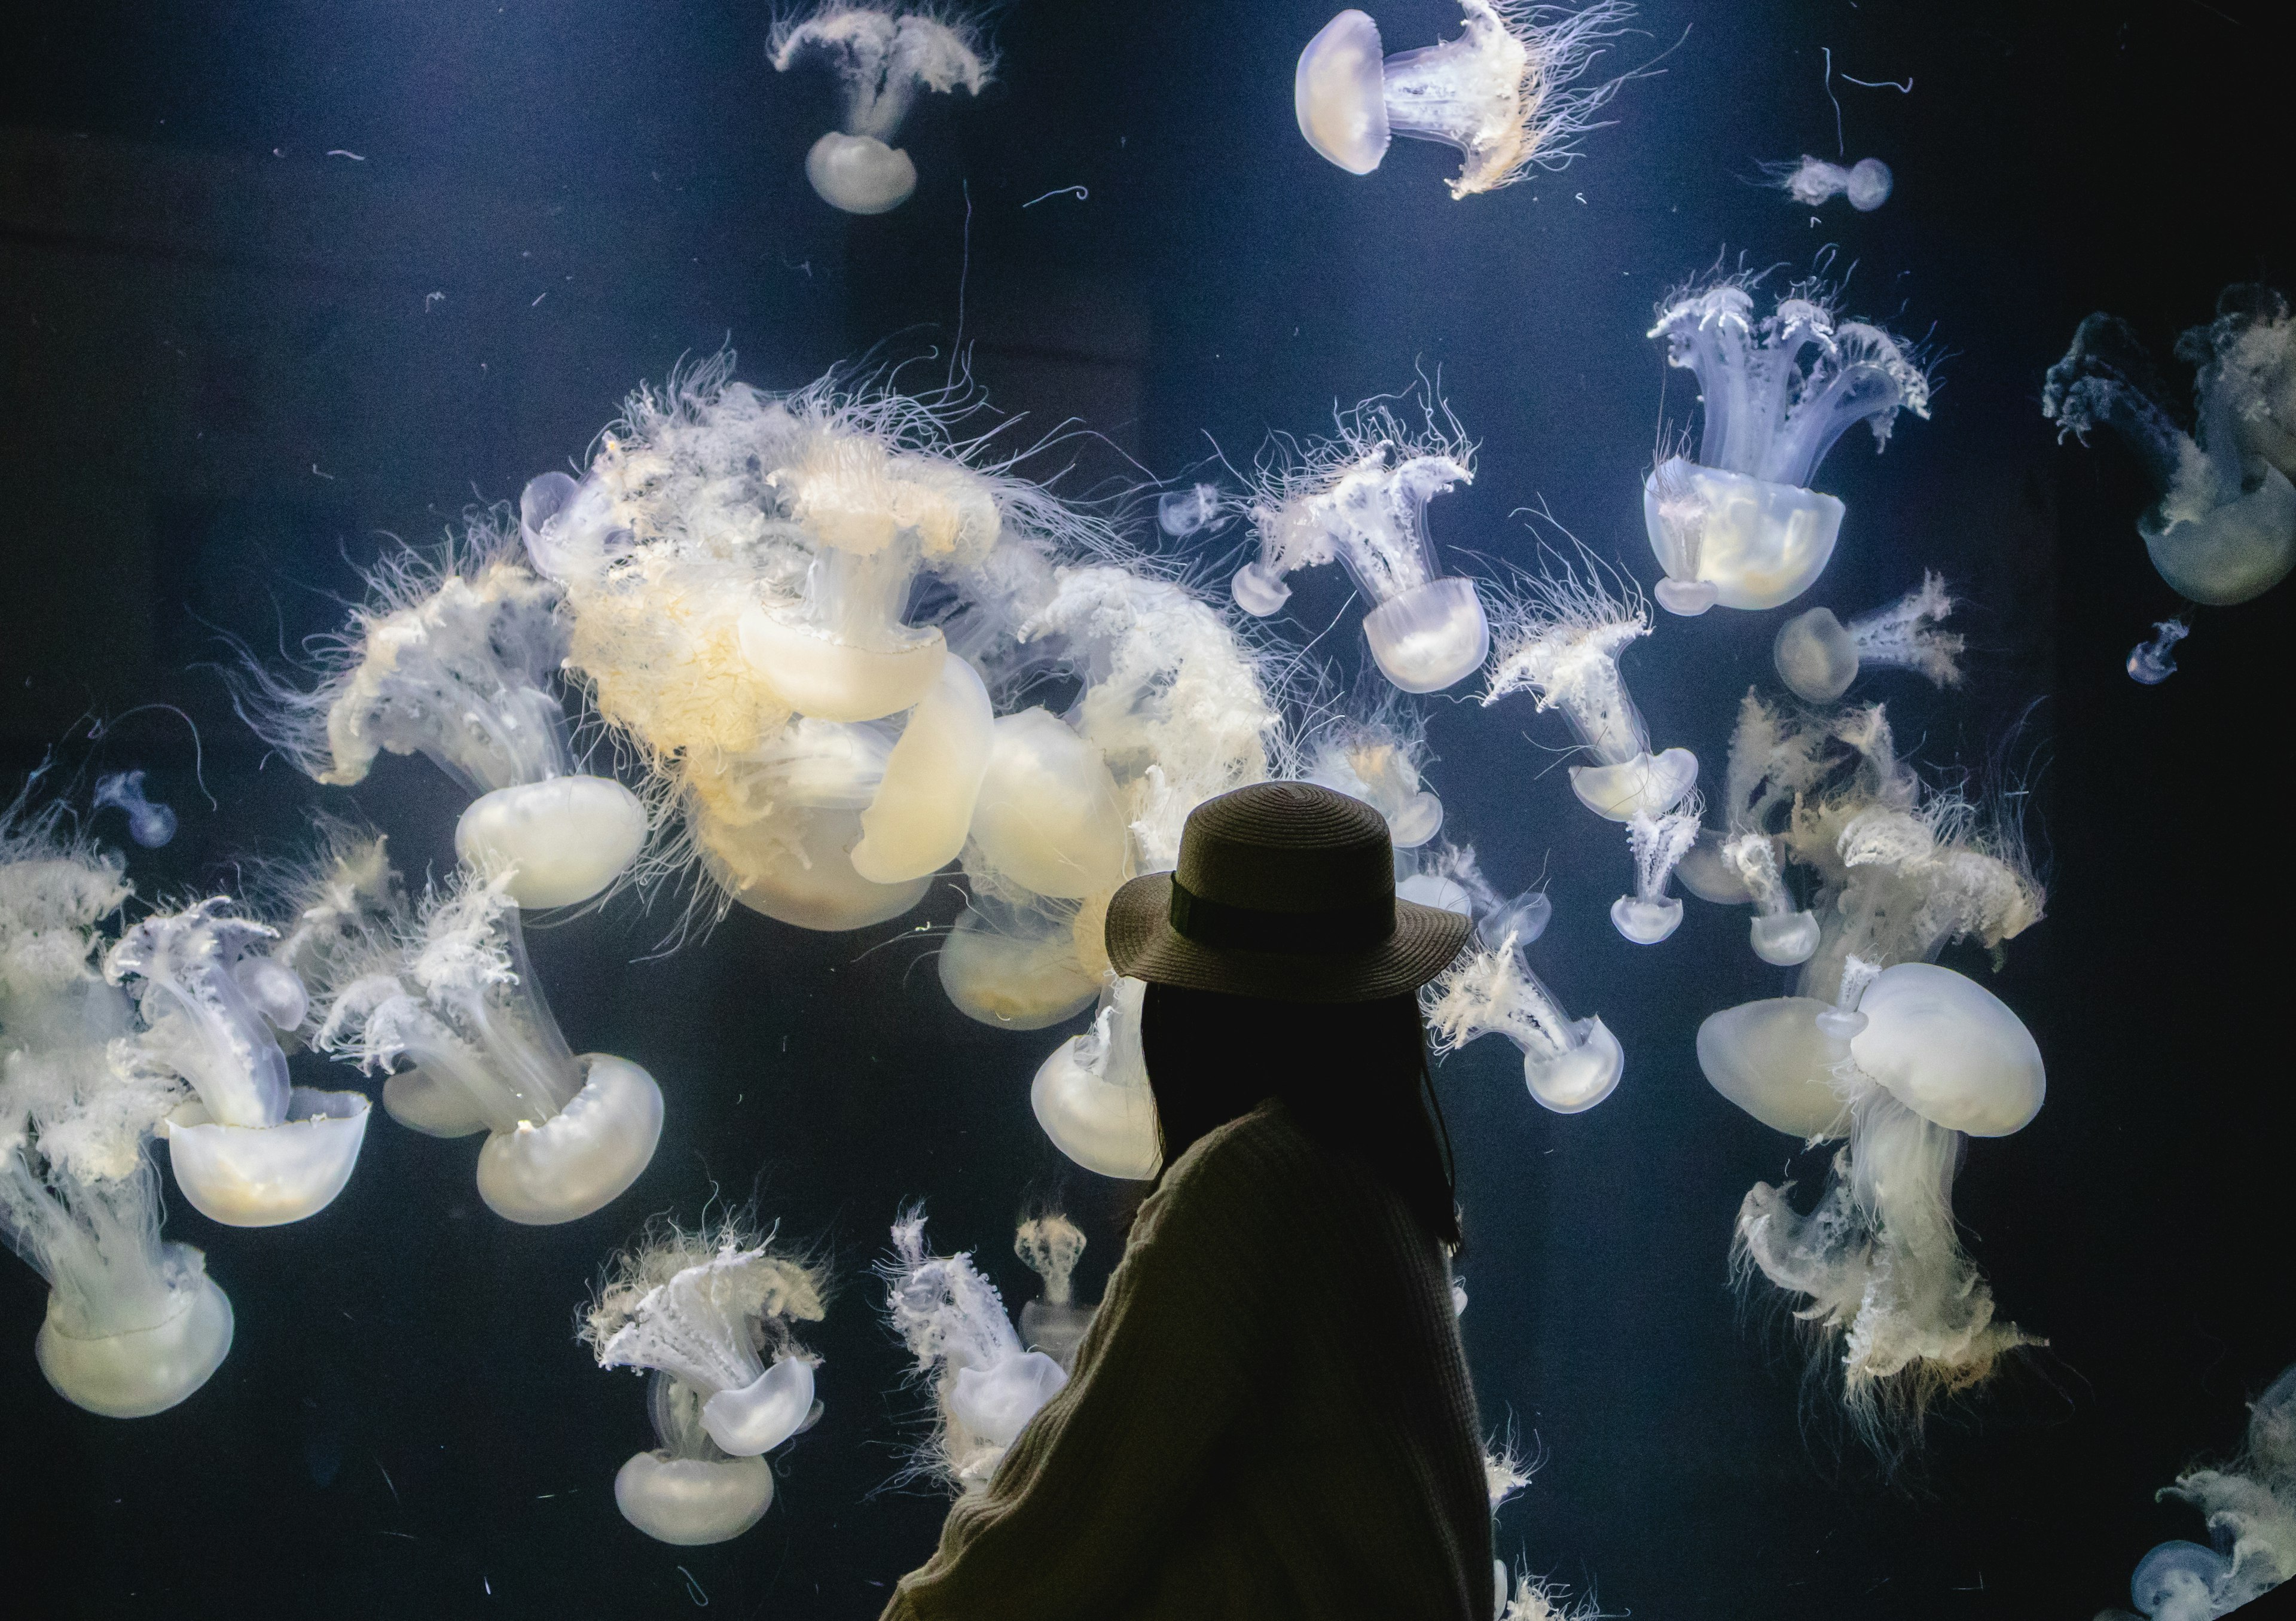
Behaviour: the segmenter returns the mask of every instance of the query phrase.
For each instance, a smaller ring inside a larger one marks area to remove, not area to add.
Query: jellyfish
[[[776,72],[785,71],[804,54],[817,53],[828,59],[840,80],[840,127],[822,135],[807,154],[806,173],[816,193],[833,208],[861,216],[885,213],[906,202],[916,186],[916,169],[906,150],[891,145],[920,89],[947,94],[959,87],[976,96],[989,83],[995,62],[972,22],[947,10],[904,10],[897,2],[867,5],[849,0],[822,0],[804,13],[776,19],[767,53]]]
[[[62,806],[29,809],[29,788],[0,814],[0,1238],[48,1282],[50,1298],[36,1341],[37,1360],[50,1385],[68,1402],[105,1417],[144,1417],[178,1404],[202,1386],[227,1355],[234,1333],[234,1311],[195,1247],[160,1240],[160,1180],[144,1143],[182,1097],[175,1079],[112,1064],[109,1053],[134,1028],[131,1001],[96,970],[97,929],[129,896],[119,859],[62,834]]]
[[[1426,786],[1423,772],[1428,755],[1423,723],[1392,702],[1382,702],[1365,722],[1344,722],[1326,731],[1312,746],[1305,779],[1369,803],[1387,819],[1392,846],[1400,852],[1428,845],[1441,830],[1445,811],[1440,798]]]
[[[1845,627],[1828,608],[1814,608],[1784,623],[1774,643],[1774,660],[1780,677],[1796,695],[1813,704],[1828,704],[1840,698],[1866,667],[1895,667],[1916,671],[1939,687],[1952,687],[1960,682],[1959,658],[1966,643],[1961,635],[1936,629],[1956,606],[1940,576],[1929,571],[1921,585],[1899,601],[1857,618]]]
[[[1058,716],[1038,706],[996,718],[986,771],[973,806],[970,832],[982,862],[1012,882],[1036,895],[1071,900],[1109,892],[1126,879],[1130,856],[1129,833],[1117,785],[1102,750]]]
[[[2178,669],[2173,652],[2176,645],[2189,635],[2189,627],[2180,617],[2154,624],[2155,634],[2150,641],[2137,644],[2129,653],[2126,667],[2131,677],[2142,684],[2158,685]]]
[[[1478,943],[1420,994],[1435,1052],[1446,1053],[1487,1034],[1500,1034],[1521,1050],[1526,1084],[1534,1100],[1558,1114],[1577,1114],[1596,1106],[1614,1091],[1623,1072],[1623,1051],[1598,1015],[1572,1020],[1527,963],[1522,916],[1544,927],[1545,908],[1520,909],[1478,918]]]
[[[1044,1281],[1043,1296],[1022,1305],[1018,1324],[1020,1336],[1029,1349],[1049,1355],[1065,1371],[1072,1371],[1077,1349],[1094,1317],[1095,1308],[1074,1302],[1071,1274],[1086,1246],[1085,1235],[1062,1214],[1052,1212],[1021,1222],[1015,1232],[1015,1254]]]
[[[1032,1110],[1047,1137],[1070,1159],[1097,1175],[1141,1182],[1155,1177],[1162,1160],[1158,1119],[1141,1047],[1140,1023],[1145,983],[1111,976],[1102,988],[1094,1021],[1085,1032],[1062,1043],[1037,1068],[1029,1091]]]
[[[1703,828],[1677,870],[1686,888],[1717,904],[1752,905],[1750,939],[1757,956],[1777,966],[1795,966],[1807,961],[1817,948],[1821,930],[1816,914],[1796,900],[1784,872],[1784,823],[1800,795],[1841,770],[1844,755],[1833,727],[1808,717],[1798,719],[1767,703],[1750,689],[1742,700],[1730,748],[1722,798],[1725,814],[1722,829]],[[1851,725],[1876,748],[1872,729],[1880,724],[1860,710]],[[1893,778],[1886,790],[1894,797],[1906,790]],[[1878,797],[1885,789],[1878,774],[1870,786]]]
[[[147,774],[141,769],[102,776],[97,780],[93,795],[93,808],[99,810],[115,806],[126,816],[131,839],[143,848],[160,848],[172,840],[179,822],[173,807],[146,799],[144,786]]]
[[[1172,538],[1184,538],[1203,532],[1216,532],[1226,524],[1227,502],[1217,486],[1199,482],[1186,489],[1166,492],[1158,498],[1157,520],[1160,529]]]
[[[1262,618],[1280,610],[1291,594],[1283,577],[1296,569],[1339,561],[1372,606],[1363,625],[1379,669],[1403,692],[1431,692],[1454,685],[1481,665],[1490,646],[1487,619],[1472,579],[1441,576],[1424,512],[1431,498],[1472,479],[1474,450],[1456,419],[1431,392],[1420,399],[1422,422],[1416,432],[1377,398],[1335,414],[1336,437],[1285,447],[1281,458],[1263,458],[1248,510],[1260,542],[1259,556],[1239,569],[1231,585],[1238,605]]]
[[[1526,947],[1542,935],[1552,918],[1552,901],[1536,887],[1511,898],[1501,896],[1481,872],[1473,847],[1449,845],[1398,855],[1397,896],[1439,907],[1479,921],[1480,931],[1488,939],[1511,932]]]
[[[410,550],[383,559],[371,579],[372,595],[323,659],[323,681],[314,692],[299,691],[250,661],[238,680],[237,707],[260,736],[317,782],[347,787],[364,781],[379,752],[423,753],[474,797],[456,825],[455,849],[465,864],[510,872],[512,897],[532,909],[576,904],[602,893],[637,856],[647,838],[647,816],[637,797],[614,779],[578,772],[566,714],[548,684],[568,651],[559,587],[516,561],[521,537],[502,513],[480,513],[464,543],[430,559]]]
[[[1526,1568],[1514,1572],[1511,1596],[1508,1591],[1507,1575],[1503,1562],[1498,1569],[1500,1606],[1496,1613],[1496,1621],[1601,1621],[1604,1613],[1592,1591],[1573,1599],[1570,1588],[1551,1579],[1534,1576]]]
[[[1660,307],[1648,337],[1667,339],[1669,364],[1694,372],[1705,419],[1696,461],[1677,453],[1662,458],[1644,484],[1644,510],[1649,542],[1667,577],[1654,589],[1660,605],[1677,614],[1695,615],[1715,607],[1768,609],[1793,600],[1814,584],[1831,557],[1845,508],[1839,500],[1807,487],[1824,457],[1844,431],[1861,420],[1870,425],[1878,448],[1885,447],[1899,408],[1927,419],[1931,389],[1920,365],[1891,335],[1874,324],[1835,319],[1829,290],[1816,281],[1796,284],[1768,317],[1755,321],[1752,291],[1759,277],[1738,276],[1685,286]]]
[[[2059,435],[2083,441],[2100,425],[2112,428],[2137,454],[2159,497],[2136,523],[2157,571],[2183,597],[2218,607],[2246,602],[2272,588],[2296,566],[2296,456],[2287,426],[2296,424],[2296,404],[2288,382],[2296,353],[2296,332],[2276,294],[2266,294],[2278,312],[2261,321],[2238,307],[2220,315],[2214,327],[2186,334],[2177,354],[2199,362],[2196,430],[2189,435],[2177,424],[2164,386],[2129,323],[2100,311],[2083,319],[2066,354],[2046,375],[2042,413],[2058,424]]]
[[[774,1233],[758,1234],[737,1218],[688,1232],[661,1219],[608,1264],[603,1279],[578,1320],[578,1337],[593,1350],[600,1366],[652,1372],[649,1406],[660,1446],[634,1454],[616,1474],[616,1502],[629,1523],[659,1541],[688,1547],[731,1540],[756,1524],[774,1500],[773,1474],[763,1455],[817,1421],[823,1407],[814,1396],[816,1357],[795,1339],[795,1324],[824,1319],[824,1279],[818,1268],[774,1246]]]
[[[915,1362],[915,1378],[931,1388],[937,1413],[934,1432],[921,1452],[916,1470],[964,1492],[983,1490],[1007,1450],[1040,1408],[1066,1385],[1068,1375],[1060,1362],[1044,1351],[1025,1349],[994,1286],[974,1268],[969,1252],[944,1258],[926,1249],[922,1209],[912,1207],[892,1228],[893,1256],[878,1269],[886,1281],[888,1318]]]
[[[939,977],[952,1003],[970,1018],[1003,1028],[1031,1031],[1063,1022],[1094,1003],[1103,984],[1101,974],[1086,968],[1080,958],[1076,935],[1079,909],[1070,905],[1026,898],[1003,899],[976,880],[974,892],[937,958]]]
[[[1661,815],[1684,799],[1697,781],[1698,761],[1689,750],[1674,747],[1652,756],[1646,728],[1620,677],[1619,660],[1624,651],[1652,630],[1648,610],[1631,583],[1611,572],[1619,594],[1612,594],[1602,566],[1587,553],[1585,578],[1559,560],[1546,574],[1523,577],[1498,607],[1497,657],[1480,701],[1486,708],[1513,692],[1531,692],[1540,711],[1559,708],[1595,763],[1570,768],[1572,790],[1589,809],[1611,821],[1628,822],[1639,811]]]
[[[663,1105],[659,1087],[644,1068],[613,1054],[572,1054],[533,977],[507,875],[462,872],[430,891],[412,918],[371,931],[337,956],[328,978],[312,987],[316,1027],[312,1044],[374,1074],[404,1058],[414,1067],[391,1075],[384,1088],[384,1107],[400,1124],[438,1137],[489,1134],[479,1155],[476,1185],[488,1206],[507,1220],[531,1225],[571,1221],[603,1208],[625,1191],[651,1161],[660,1132]]]
[[[1763,166],[1772,183],[1798,203],[1808,208],[1818,208],[1834,197],[1846,195],[1853,208],[1862,212],[1872,212],[1887,201],[1893,188],[1893,175],[1889,166],[1877,158],[1866,158],[1847,168],[1806,154],[1797,162]]]
[[[1341,11],[1309,42],[1298,61],[1294,106],[1302,135],[1316,151],[1351,174],[1368,174],[1379,167],[1393,135],[1446,143],[1463,154],[1462,172],[1447,184],[1455,200],[1513,184],[1536,168],[1558,170],[1578,154],[1577,143],[1625,80],[1572,88],[1633,14],[1631,5],[1608,0],[1571,14],[1513,0],[1460,0],[1465,21],[1460,36],[1440,44],[1385,56],[1377,24],[1360,10]]]
[[[1668,894],[1668,885],[1677,864],[1698,836],[1703,804],[1694,791],[1677,807],[1658,815],[1638,808],[1626,823],[1636,873],[1636,891],[1612,902],[1611,918],[1620,935],[1635,944],[1652,945],[1663,941],[1678,928],[1685,912],[1682,902]]]
[[[364,1141],[371,1106],[362,1093],[291,1087],[286,1060],[273,1032],[299,1023],[308,1004],[301,984],[281,985],[276,975],[295,976],[258,947],[279,938],[275,930],[237,914],[230,896],[214,896],[173,913],[148,917],[127,930],[104,957],[103,974],[111,985],[133,984],[141,1025],[114,1048],[114,1061],[142,1073],[181,1079],[194,1093],[160,1125],[177,1184],[196,1209],[227,1226],[266,1226],[302,1220],[327,1206],[347,1185]]]

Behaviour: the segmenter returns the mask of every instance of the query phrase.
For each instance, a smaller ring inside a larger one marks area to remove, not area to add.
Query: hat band
[[[1278,912],[1210,900],[1190,892],[1175,877],[1171,883],[1168,915],[1172,928],[1186,939],[1206,946],[1300,954],[1334,954],[1382,945],[1392,937],[1396,924],[1393,896],[1341,909],[1304,912]]]

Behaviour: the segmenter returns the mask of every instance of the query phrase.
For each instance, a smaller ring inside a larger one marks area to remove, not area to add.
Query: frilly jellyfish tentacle
[[[1420,994],[1435,1051],[1447,1052],[1488,1033],[1502,1034],[1523,1052],[1526,1084],[1536,1101],[1558,1113],[1578,1113],[1597,1105],[1614,1091],[1623,1070],[1623,1052],[1599,1017],[1571,1020],[1525,962],[1520,939],[1509,932],[1497,944],[1465,955]]]
[[[2154,624],[2155,636],[2132,649],[2126,664],[2130,677],[2142,684],[2158,685],[2176,672],[2178,667],[2172,650],[2190,634],[2189,626],[2179,618]]]
[[[178,825],[176,814],[169,806],[147,800],[144,790],[147,772],[138,769],[98,778],[91,799],[95,811],[115,806],[124,813],[134,842],[145,848],[161,848],[172,839]]]
[[[1076,1351],[1095,1314],[1095,1308],[1073,1302],[1071,1281],[1072,1272],[1086,1245],[1085,1235],[1062,1214],[1052,1213],[1020,1223],[1015,1232],[1015,1254],[1045,1281],[1042,1298],[1024,1303],[1017,1322],[1021,1339],[1029,1349],[1048,1355],[1064,1371],[1072,1369]]]
[[[1685,911],[1681,901],[1668,895],[1667,888],[1674,871],[1698,834],[1703,803],[1693,793],[1677,810],[1657,814],[1639,809],[1627,822],[1636,874],[1636,893],[1615,900],[1610,912],[1614,925],[1622,937],[1636,944],[1654,945],[1669,937],[1680,924]]]
[[[906,201],[915,186],[915,170],[906,153],[890,145],[921,88],[946,94],[961,87],[976,95],[988,82],[994,64],[970,20],[946,12],[903,12],[893,7],[851,4],[851,0],[824,0],[808,12],[776,20],[767,53],[776,71],[786,71],[801,54],[816,53],[827,58],[839,76],[842,129],[824,135],[808,156],[807,173],[817,193],[834,207],[860,215],[884,212]]]

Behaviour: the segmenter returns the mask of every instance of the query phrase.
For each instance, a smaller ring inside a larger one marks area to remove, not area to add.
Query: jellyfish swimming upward
[[[919,92],[979,94],[988,83],[995,62],[972,23],[946,10],[852,4],[850,0],[826,0],[811,10],[776,20],[767,48],[768,59],[777,72],[808,56],[821,56],[837,75],[840,106],[840,127],[819,137],[806,157],[807,177],[823,201],[849,214],[887,213],[906,201],[917,186],[917,171],[907,151],[893,144]]]

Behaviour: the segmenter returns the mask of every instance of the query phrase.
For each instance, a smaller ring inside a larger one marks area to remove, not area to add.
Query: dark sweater
[[[1362,1617],[1368,1621],[1488,1621],[1493,1605],[1490,1518],[1476,1412],[1456,1328],[1447,1257],[1395,1196],[1353,1157],[1310,1140],[1274,1101],[1199,1140],[1144,1204],[1069,1382],[1021,1433],[988,1487],[953,1506],[932,1560],[901,1581],[884,1621],[1280,1621]]]

